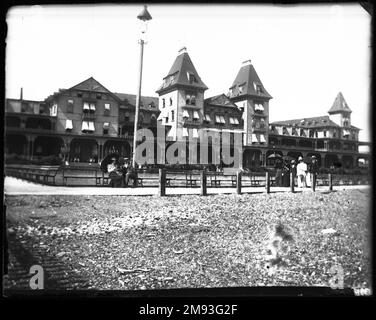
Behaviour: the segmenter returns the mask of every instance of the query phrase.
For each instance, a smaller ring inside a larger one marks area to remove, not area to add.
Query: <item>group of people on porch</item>
[[[281,158],[277,158],[275,164],[276,173],[275,180],[276,186],[283,187],[290,187],[290,173],[297,177],[298,187],[302,188],[307,187],[311,187],[314,178],[318,173],[318,162],[316,156],[312,155],[308,160],[307,158],[305,162],[302,157],[298,157],[297,161],[293,159],[290,161],[286,159]]]

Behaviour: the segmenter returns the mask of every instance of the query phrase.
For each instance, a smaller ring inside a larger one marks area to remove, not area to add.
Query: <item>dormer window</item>
[[[257,94],[263,93],[262,90],[262,88],[260,84],[254,82],[253,84],[254,86],[254,90],[255,90]]]
[[[196,83],[198,82],[195,75],[193,73],[187,72],[187,77],[190,84]]]

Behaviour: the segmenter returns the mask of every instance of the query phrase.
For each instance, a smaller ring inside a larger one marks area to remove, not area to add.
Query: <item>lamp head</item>
[[[147,7],[148,6],[144,5],[144,9],[142,11],[137,17],[138,19],[143,21],[144,22],[145,22],[152,19],[152,17],[149,12],[148,13]]]

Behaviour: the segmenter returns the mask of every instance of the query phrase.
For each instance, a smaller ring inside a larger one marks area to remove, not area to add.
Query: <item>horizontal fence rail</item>
[[[102,172],[98,166],[49,166],[27,165],[5,165],[5,175],[38,183],[45,185],[66,186],[109,186],[111,180],[108,173]],[[163,169],[158,170],[164,170],[164,174],[162,178],[165,188],[205,188],[202,192],[206,193],[206,188],[237,188],[239,184],[240,188],[255,187],[259,187],[267,190],[278,186],[275,174],[269,172],[267,181],[267,173],[257,172],[241,172],[239,177],[237,174],[226,174],[222,172],[214,172],[206,171],[203,178],[201,170],[174,171]],[[370,175],[328,174],[318,174],[316,177],[316,186],[366,185],[370,183]],[[161,182],[160,172],[141,170],[138,173],[137,187],[159,187]],[[297,185],[297,178],[295,175],[294,180],[294,184],[292,187],[290,177],[285,177],[285,180],[282,179],[283,187],[291,188],[292,193]],[[132,181],[128,184],[132,185]]]

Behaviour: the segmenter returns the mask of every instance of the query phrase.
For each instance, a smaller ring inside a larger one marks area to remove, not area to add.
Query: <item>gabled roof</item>
[[[341,92],[339,92],[332,106],[328,112],[329,114],[336,113],[344,112],[347,113],[351,113],[352,111],[349,107],[343,96]]]
[[[141,102],[140,109],[154,111],[159,111],[158,106],[159,101],[158,97],[142,96],[141,98]],[[131,94],[117,93],[113,93],[122,101],[123,101],[133,106],[137,105],[136,104],[136,95]],[[148,105],[154,104],[154,107]]]
[[[59,89],[59,92],[56,92],[44,100],[48,100],[59,95],[64,92],[71,91],[69,90],[88,91],[92,91],[100,93],[105,93],[111,95],[116,101],[119,98],[115,95],[96,80],[92,77],[89,78],[74,86],[68,89]]]
[[[91,77],[74,86],[67,90],[72,90],[89,91],[93,91],[103,93],[108,93],[112,94],[112,92],[105,88],[105,87],[92,77]]]
[[[266,90],[262,83],[253,66],[250,60],[243,62],[242,66],[239,71],[230,89],[232,89],[233,93],[230,97],[235,97],[239,96],[250,95],[268,98],[271,99],[272,97]],[[257,91],[257,85],[259,85],[261,90],[259,94]],[[242,90],[239,88],[242,87]]]
[[[308,128],[329,127],[341,127],[331,120],[330,120],[329,116],[320,116],[318,117],[303,118],[297,119],[280,121],[276,121],[269,124],[273,125],[292,126],[294,126],[304,128]]]
[[[156,92],[159,93],[166,90],[179,85],[183,86],[190,87],[197,89],[207,90],[208,88],[203,82],[197,72],[185,48],[184,48],[179,51],[179,54],[176,58],[171,68],[166,77],[164,77],[164,82],[159,88]],[[191,73],[193,81],[189,79]]]
[[[206,99],[204,100],[204,104],[208,105],[221,106],[235,108],[237,109],[238,107],[224,94],[220,94]]]

